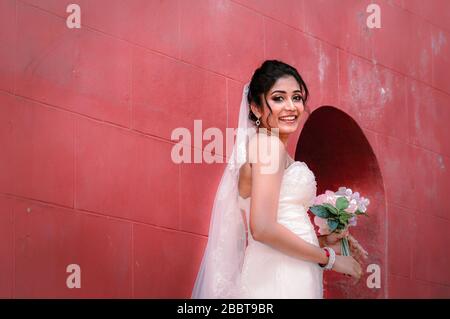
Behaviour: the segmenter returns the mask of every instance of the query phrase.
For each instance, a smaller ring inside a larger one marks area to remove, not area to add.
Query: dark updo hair
[[[307,107],[306,103],[309,93],[306,85],[299,73],[295,68],[279,60],[265,60],[259,68],[255,70],[250,82],[247,98],[249,105],[253,102],[257,105],[258,108],[262,108],[263,106],[260,96],[262,93],[267,106],[272,114],[272,109],[267,101],[266,96],[267,92],[271,89],[277,80],[282,77],[289,76],[293,76],[298,83],[302,92],[303,99],[303,103],[305,107],[305,111],[310,114],[309,108]],[[255,122],[257,118],[250,108],[249,113],[249,119]]]

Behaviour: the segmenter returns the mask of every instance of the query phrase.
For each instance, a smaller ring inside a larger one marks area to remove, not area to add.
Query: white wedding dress
[[[263,299],[270,298],[323,298],[323,271],[317,263],[301,260],[287,255],[265,244],[254,240],[247,225],[248,244],[245,251],[245,255],[242,268],[240,285],[239,289],[241,298],[259,298]],[[307,211],[312,204],[316,195],[316,181],[313,173],[304,162],[295,161],[285,169],[281,185],[277,219],[279,223],[285,226],[301,238],[314,245],[319,246],[319,242],[312,224],[309,218]],[[250,204],[251,198],[244,199],[239,195],[239,206],[245,213],[248,226],[249,222]]]

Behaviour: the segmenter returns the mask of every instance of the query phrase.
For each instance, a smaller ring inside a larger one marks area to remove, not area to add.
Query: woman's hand
[[[340,240],[345,237],[349,235],[348,229],[347,229],[339,233],[335,232],[334,232],[328,235],[321,236],[319,237],[321,245],[319,246],[324,247],[329,247],[333,249],[336,253],[336,254],[340,255],[342,254],[341,249],[341,245]]]
[[[333,270],[337,272],[352,276],[352,277],[356,279],[356,283],[361,278],[362,274],[362,269],[360,264],[351,256],[344,256],[336,255],[336,259],[332,269]]]
[[[328,235],[321,236],[321,246],[324,247],[326,246],[332,248],[338,255],[342,255],[341,249],[341,245],[340,240],[345,237],[347,237],[349,243],[351,255],[361,264],[368,258],[368,253],[364,249],[352,235],[350,235],[348,229],[347,229],[339,233],[334,232]]]
[[[349,243],[350,249],[352,256],[354,256],[356,260],[362,264],[363,262],[364,261],[368,259],[368,253],[358,242],[352,235],[348,234],[347,238]]]

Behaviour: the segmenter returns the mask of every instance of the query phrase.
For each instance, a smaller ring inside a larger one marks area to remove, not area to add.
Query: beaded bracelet
[[[325,270],[331,270],[333,267],[336,259],[336,255],[334,250],[333,249],[328,247],[324,247],[324,249],[328,258],[328,260],[327,264],[319,264],[320,267]]]

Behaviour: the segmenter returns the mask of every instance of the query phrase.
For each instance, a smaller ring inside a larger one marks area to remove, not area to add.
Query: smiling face
[[[279,128],[279,138],[287,141],[287,136],[297,130],[300,122],[300,117],[305,109],[304,102],[304,93],[301,89],[299,84],[293,76],[285,76],[278,79],[270,90],[266,93],[266,98],[261,94],[261,101],[263,105],[262,110],[252,103],[251,106],[252,111],[261,121],[260,127],[269,128]],[[266,99],[269,104],[273,112],[271,113],[266,103]]]

